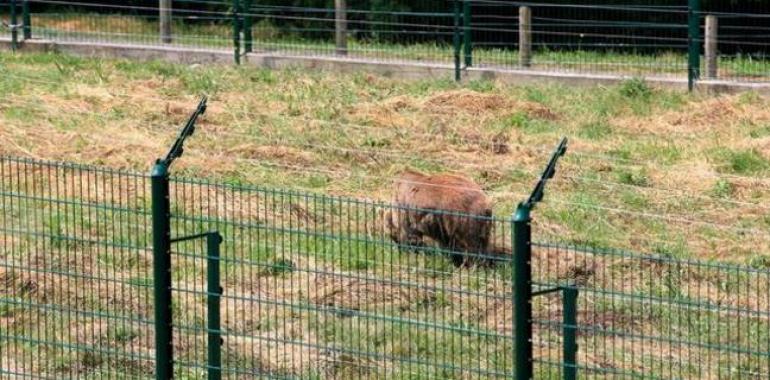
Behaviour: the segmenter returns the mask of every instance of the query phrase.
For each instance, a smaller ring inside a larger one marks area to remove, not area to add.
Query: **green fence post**
[[[32,39],[31,26],[31,18],[29,0],[23,0],[22,16],[23,28],[23,36],[24,40]]]
[[[471,1],[469,0],[463,0],[463,36],[464,58],[464,63],[466,67],[470,67],[473,65],[472,48],[472,31],[471,22],[472,24]]]
[[[513,246],[514,266],[513,270],[514,324],[514,354],[515,368],[514,379],[521,380],[529,380],[533,378],[532,348],[532,328],[531,323],[532,313],[531,262],[532,251],[531,242],[531,227],[530,206],[523,203],[518,206],[513,218]]]
[[[171,271],[170,205],[168,167],[167,163],[159,160],[154,166],[151,174],[152,202],[153,267],[154,300],[156,367],[156,380],[167,380],[173,378],[172,316]]]
[[[18,34],[17,27],[18,23],[17,10],[17,4],[16,0],[10,0],[10,13],[11,43],[12,51],[15,51],[18,47]]]
[[[461,50],[460,21],[461,17],[460,0],[453,0],[454,8],[454,33],[453,37],[454,57],[455,78],[456,82],[461,80]]]
[[[577,288],[571,287],[564,287],[563,292],[563,362],[564,380],[576,380],[577,376],[577,353],[578,349],[577,340],[577,302],[578,292]]]
[[[700,59],[701,49],[700,24],[700,17],[701,7],[700,0],[688,0],[688,87],[689,91],[693,90],[695,83],[699,78],[700,74]]]
[[[221,354],[221,347],[222,343],[220,317],[220,311],[221,299],[223,292],[220,282],[220,246],[223,240],[221,235],[217,232],[207,233],[207,297],[208,311],[207,315],[208,323],[208,380],[220,380],[222,371]]]
[[[232,21],[233,31],[234,53],[235,64],[240,64],[241,55],[240,48],[241,40],[240,36],[242,28],[241,29],[240,12],[240,5],[239,0],[233,0],[232,7],[233,17]]]
[[[251,16],[252,10],[252,0],[245,0],[244,7],[244,23],[243,27],[244,39],[244,53],[249,53],[253,51],[253,16]]]

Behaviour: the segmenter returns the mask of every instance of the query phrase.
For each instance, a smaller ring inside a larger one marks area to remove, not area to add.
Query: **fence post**
[[[23,0],[22,16],[23,28],[23,36],[24,40],[28,40],[32,38],[31,27],[31,16],[30,9],[29,0]]]
[[[348,51],[347,44],[347,9],[345,0],[335,0],[335,30],[336,50],[336,54],[342,56],[347,55]]]
[[[705,19],[705,44],[704,48],[705,56],[705,65],[706,77],[710,79],[716,78],[718,75],[718,20],[716,16],[708,15]]]
[[[220,317],[220,311],[221,299],[223,292],[220,282],[220,246],[223,240],[221,235],[217,232],[207,233],[207,295],[208,313],[207,317],[208,323],[208,380],[220,380],[222,371],[221,354],[221,347],[222,343]]]
[[[17,27],[18,23],[17,10],[17,0],[10,0],[10,13],[11,43],[12,51],[15,51],[18,47],[18,31]]]
[[[515,368],[514,379],[521,380],[529,380],[533,378],[532,347],[532,328],[531,323],[532,313],[531,262],[531,227],[530,206],[522,203],[518,207],[513,218],[513,247],[514,271],[513,275],[514,318],[514,352]]]
[[[165,162],[158,161],[153,168],[151,175],[152,199],[153,266],[154,303],[156,366],[156,380],[167,380],[173,378],[172,316],[171,269],[170,205],[168,167]]]
[[[578,348],[577,343],[577,305],[578,289],[570,286],[563,288],[563,295],[562,299],[563,305],[563,368],[565,380],[576,380],[577,376],[577,352]]]
[[[460,24],[461,15],[460,2],[462,0],[453,0],[454,10],[454,32],[453,37],[454,59],[455,77],[455,81],[461,81],[461,47]]]
[[[688,84],[689,91],[693,90],[696,81],[699,77],[700,71],[700,49],[701,45],[700,36],[700,0],[688,0]]]
[[[232,5],[233,19],[232,19],[234,51],[234,57],[235,63],[239,65],[241,57],[241,53],[240,49],[241,39],[240,35],[241,33],[240,10],[240,4],[239,0],[233,0]]]
[[[464,25],[463,34],[464,60],[465,67],[471,67],[473,64],[473,59],[472,52],[473,48],[472,43],[472,15],[471,0],[463,0],[463,27]]]
[[[519,62],[521,67],[530,67],[531,65],[532,50],[531,46],[532,42],[531,23],[531,8],[527,6],[521,6],[519,9]]]
[[[245,0],[244,5],[244,23],[243,27],[244,39],[244,53],[249,53],[253,51],[253,27],[252,4],[252,0]]]
[[[160,0],[159,7],[160,34],[162,43],[172,43],[172,0]]]

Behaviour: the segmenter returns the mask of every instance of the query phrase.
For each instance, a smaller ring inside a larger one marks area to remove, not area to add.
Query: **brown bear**
[[[384,213],[384,222],[392,240],[398,244],[413,247],[423,247],[426,238],[433,240],[440,248],[450,251],[453,262],[457,265],[467,265],[469,256],[485,255],[489,250],[491,229],[493,225],[491,203],[479,185],[467,178],[453,174],[427,175],[411,170],[401,173],[394,181],[393,208]]]

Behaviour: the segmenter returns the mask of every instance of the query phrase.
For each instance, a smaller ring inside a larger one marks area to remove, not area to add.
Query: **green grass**
[[[770,167],[770,162],[759,152],[755,150],[735,150],[727,148],[723,148],[715,151],[714,155],[722,162],[722,168],[725,172],[746,175],[764,174]]]
[[[204,119],[213,126],[201,128],[201,137],[193,139],[179,174],[207,175],[232,184],[258,184],[388,200],[388,177],[405,166],[427,171],[455,170],[468,173],[494,194],[497,215],[507,215],[528,190],[558,138],[567,135],[583,150],[564,158],[565,174],[591,179],[568,184],[557,179],[551,186],[553,199],[570,201],[580,193],[600,192],[600,206],[611,208],[648,205],[647,213],[666,214],[683,208],[695,218],[710,218],[709,212],[714,206],[736,211],[730,204],[708,199],[714,198],[761,203],[765,196],[755,191],[732,193],[717,189],[720,178],[705,178],[697,189],[680,188],[684,193],[704,197],[693,203],[684,196],[668,197],[656,188],[677,189],[676,179],[700,164],[720,175],[762,176],[767,167],[763,151],[723,147],[733,141],[746,145],[762,137],[764,98],[745,94],[728,101],[751,124],[734,135],[733,114],[702,119],[710,127],[696,136],[671,131],[701,128],[687,118],[714,109],[707,98],[654,88],[638,78],[613,87],[567,88],[559,85],[509,86],[487,80],[463,84],[429,80],[405,81],[362,74],[335,76],[293,69],[279,72],[238,67],[176,65],[160,62],[95,60],[52,54],[0,55],[0,70],[10,73],[0,81],[0,86],[11,87],[24,84],[0,111],[3,122],[16,128],[7,150],[46,157],[83,159],[87,162],[145,170],[151,157],[160,155],[174,136],[167,127],[180,124],[200,93],[210,94],[214,111]],[[643,237],[655,239],[657,221],[615,214],[606,223],[618,226],[613,234],[623,247],[647,252],[655,246],[634,238],[641,227]],[[727,229],[713,237],[730,242],[717,252],[692,246],[695,255],[724,256],[742,244],[740,236]],[[613,191],[600,182],[629,186],[639,197]],[[507,144],[508,154],[494,154],[492,140]],[[554,203],[552,216],[569,209]],[[467,97],[468,102],[451,105],[453,97]],[[759,219],[749,222],[749,229],[765,225]],[[564,225],[568,231],[583,231],[571,222]],[[67,145],[50,145],[53,139],[67,139]],[[447,96],[449,106],[431,102]],[[729,226],[734,218],[727,212],[723,223]],[[220,155],[218,160],[204,160],[205,154]],[[120,149],[111,149],[106,141],[114,141]]]

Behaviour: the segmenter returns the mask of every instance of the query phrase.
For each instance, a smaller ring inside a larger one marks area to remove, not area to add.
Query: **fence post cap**
[[[168,166],[166,162],[160,159],[157,159],[152,169],[151,174],[152,177],[164,177],[168,175]]]
[[[530,215],[531,210],[531,206],[523,202],[518,205],[516,210],[513,216],[513,222],[525,222],[531,220]]]

